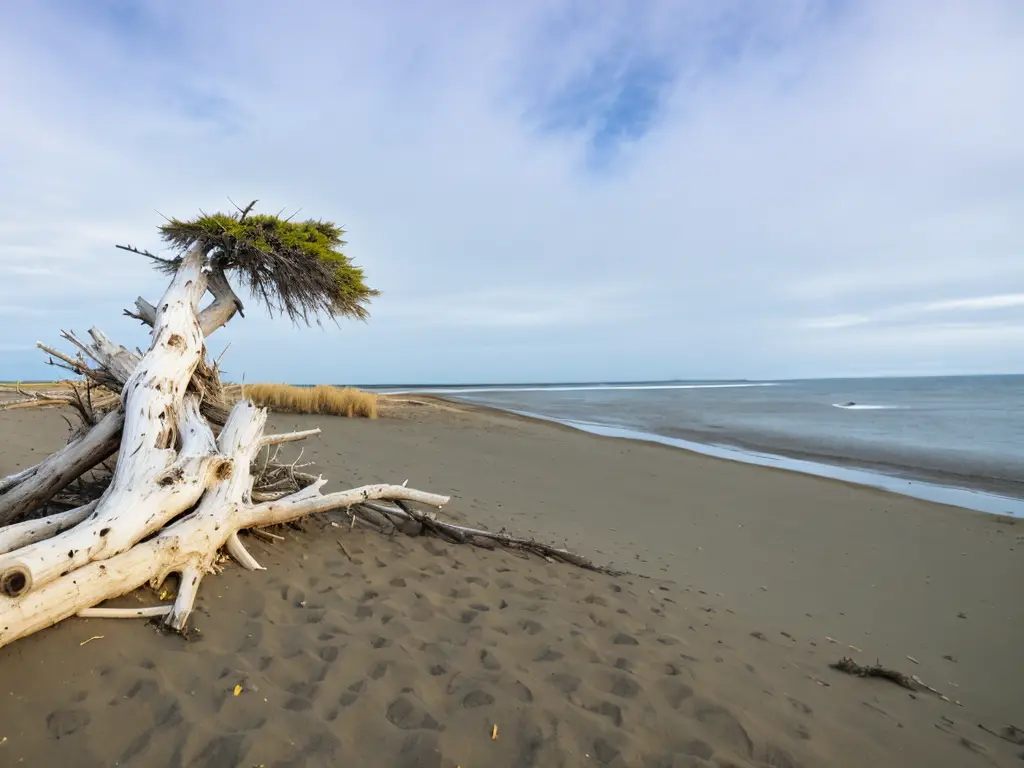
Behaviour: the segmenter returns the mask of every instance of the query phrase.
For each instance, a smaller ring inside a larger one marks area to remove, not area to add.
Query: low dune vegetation
[[[270,383],[256,383],[242,386],[243,394],[256,405],[283,412],[336,415],[350,417],[377,418],[379,414],[378,395],[350,387],[339,387],[328,385],[304,386]]]

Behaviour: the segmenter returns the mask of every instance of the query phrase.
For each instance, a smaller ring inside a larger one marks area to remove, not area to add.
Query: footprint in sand
[[[48,715],[46,721],[48,733],[53,739],[60,739],[73,734],[82,728],[86,727],[91,721],[91,716],[87,711],[80,709],[58,709]]]
[[[431,730],[442,730],[443,726],[434,719],[421,705],[405,695],[401,695],[389,704],[386,714],[388,721],[402,730],[424,729]]]
[[[311,702],[307,699],[297,696],[292,696],[284,705],[285,709],[298,712],[305,711],[311,709]]]
[[[696,719],[703,724],[709,731],[717,736],[723,741],[734,746],[738,752],[747,757],[751,757],[753,753],[753,744],[747,732],[740,722],[725,708],[715,704],[704,704],[697,707],[695,714]],[[777,768],[790,768],[785,764],[779,763]]]
[[[436,733],[421,731],[408,734],[402,743],[400,750],[399,761],[395,764],[395,768],[440,768],[442,760],[438,737]]]
[[[564,673],[554,673],[547,678],[551,683],[563,693],[567,695],[574,693],[578,689],[582,682],[581,678],[576,676]]]
[[[635,699],[641,690],[640,685],[632,679],[624,675],[616,675],[612,680],[608,690],[609,693],[615,696],[629,700]]]
[[[500,663],[487,649],[480,652],[480,660],[483,667],[489,671],[497,671],[502,668]]]
[[[530,688],[520,681],[516,681],[513,686],[513,695],[520,701],[524,703],[532,703],[534,699],[532,691]]]
[[[291,684],[287,689],[288,693],[307,699],[314,699],[319,688],[317,684],[302,682]]]
[[[479,689],[475,689],[464,696],[462,703],[463,708],[475,708],[488,705],[493,704],[495,700],[493,696],[485,691]]]
[[[603,738],[598,738],[593,743],[592,754],[599,764],[604,765],[610,764],[620,756],[620,750],[609,743]]]
[[[524,619],[519,622],[518,625],[522,631],[528,635],[535,635],[543,631],[543,626],[535,620],[529,619]]]
[[[698,739],[693,739],[685,742],[676,747],[675,752],[683,755],[692,756],[704,760],[710,760],[714,753],[714,749],[707,743]]]
[[[800,701],[788,695],[787,699],[792,707],[801,714],[811,715],[813,712],[812,708]]]
[[[341,697],[339,701],[339,707],[346,708],[355,703],[365,688],[365,680],[359,680],[349,686],[347,690]]]
[[[664,677],[657,681],[656,687],[674,710],[678,710],[682,706],[683,702],[692,697],[694,692],[692,688],[675,677]]]
[[[621,709],[618,705],[607,701],[602,701],[595,705],[591,705],[584,707],[589,711],[606,717],[617,727],[621,727],[623,720]]]
[[[769,743],[765,748],[761,762],[774,768],[800,768],[800,764],[785,750]]]
[[[156,682],[151,680],[139,680],[134,683],[124,695],[128,699],[134,699],[138,697],[142,701],[148,701],[159,691],[158,686]]]
[[[196,768],[216,768],[227,765],[238,765],[242,763],[244,735],[221,736],[211,740],[190,765]]]
[[[533,660],[536,662],[551,662],[560,660],[565,656],[562,652],[549,648],[547,648]]]

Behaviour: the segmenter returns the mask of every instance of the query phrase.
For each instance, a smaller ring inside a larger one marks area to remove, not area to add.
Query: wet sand
[[[617,578],[503,552],[348,530],[341,514],[319,518],[275,544],[250,539],[249,547],[270,571],[246,573],[232,565],[203,584],[197,616],[198,639],[187,642],[139,622],[72,619],[0,651],[0,765],[159,765],[578,766],[1016,766],[1024,749],[977,727],[1024,726],[1019,650],[1024,642],[1024,612],[1020,609],[1024,524],[823,479],[724,461],[655,445],[599,438],[553,425],[481,410],[405,405],[378,422],[278,415],[275,429],[323,427],[304,452],[337,487],[388,480],[455,495],[449,510],[459,520],[536,535],[634,573]],[[66,429],[55,411],[0,413],[0,474],[15,471],[60,445]],[[882,681],[848,677],[827,667],[843,655],[913,673],[960,704]],[[156,599],[148,590],[119,600],[127,605]]]

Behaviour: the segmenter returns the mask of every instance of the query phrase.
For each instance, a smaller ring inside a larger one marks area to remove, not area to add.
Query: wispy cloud
[[[111,310],[160,291],[162,281],[140,260],[112,249],[115,241],[153,247],[161,214],[185,216],[256,196],[268,210],[297,209],[347,225],[350,251],[382,293],[370,323],[304,332],[252,313],[217,336],[233,343],[227,364],[254,379],[285,371],[299,380],[422,380],[754,376],[886,370],[918,360],[916,371],[995,370],[1024,358],[1024,343],[1014,331],[1024,279],[1019,232],[1024,216],[1024,103],[1017,96],[1024,73],[1024,6],[1012,0],[964,3],[698,0],[408,4],[229,2],[101,0],[89,3],[0,3],[0,169],[0,304],[54,314],[0,313],[0,334],[12,346],[55,337],[60,328],[98,325],[127,344],[144,344],[144,332]],[[0,377],[45,375],[41,355],[5,354]],[[929,339],[947,339],[943,354],[918,357],[925,325]],[[984,332],[952,327],[953,320],[989,326]]]
[[[1016,293],[948,299],[911,303],[877,309],[870,314],[847,314],[813,318],[801,321],[803,327],[815,329],[838,329],[874,323],[891,323],[911,320],[924,321],[932,324],[941,323],[933,318],[934,314],[977,313],[985,313],[1016,308],[1024,308],[1024,293]],[[1015,322],[1024,327],[1024,311],[1008,318],[1011,324]],[[952,326],[961,327],[961,321],[953,321]]]
[[[1018,293],[944,300],[924,303],[921,307],[922,311],[939,312],[962,310],[983,310],[1002,309],[1014,307],[1024,307],[1024,293]]]

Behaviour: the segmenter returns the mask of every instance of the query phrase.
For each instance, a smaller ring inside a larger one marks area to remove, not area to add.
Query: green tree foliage
[[[237,276],[240,283],[267,306],[270,313],[281,312],[294,321],[317,322],[324,316],[334,319],[341,317],[367,319],[369,301],[380,293],[366,286],[363,271],[342,252],[344,231],[332,222],[315,220],[293,221],[271,215],[249,214],[253,204],[233,214],[203,214],[192,220],[184,221],[173,219],[160,228],[162,239],[182,254],[199,240],[205,245],[212,268]],[[151,256],[161,269],[173,273],[181,258],[167,259]]]

